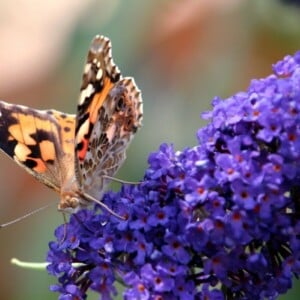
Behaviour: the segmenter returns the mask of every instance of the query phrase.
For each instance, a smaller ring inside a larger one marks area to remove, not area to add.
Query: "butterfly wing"
[[[92,196],[98,199],[100,198],[105,184],[103,175],[113,176],[117,170],[121,165],[125,158],[125,151],[137,130],[141,126],[142,116],[142,103],[141,94],[132,78],[122,78],[119,69],[114,63],[111,56],[111,44],[108,38],[97,36],[93,41],[88,55],[83,77],[76,124],[75,139],[75,166],[77,179],[82,190]]]
[[[74,143],[75,117],[71,115],[67,115],[54,110],[42,111],[19,105],[10,104],[0,100],[0,149],[40,181],[54,190],[59,191],[62,180],[62,177],[66,176],[67,168],[65,161],[68,156],[70,161],[74,159]]]

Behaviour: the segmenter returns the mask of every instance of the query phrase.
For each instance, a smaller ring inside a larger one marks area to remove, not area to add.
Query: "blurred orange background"
[[[142,179],[149,153],[156,150],[162,142],[173,143],[176,150],[196,144],[196,130],[205,124],[199,117],[200,113],[210,108],[210,101],[215,96],[227,97],[241,90],[245,90],[252,78],[263,77],[271,73],[271,65],[287,54],[291,54],[300,49],[300,8],[282,5],[278,0],[260,0],[163,1],[143,0],[81,1],[77,0],[49,1],[20,0],[18,1],[0,1],[0,99],[41,109],[53,108],[75,114],[83,66],[90,42],[94,35],[103,34],[111,39],[114,60],[125,76],[133,76],[143,93],[144,107],[144,126],[135,138],[128,152],[128,158],[116,177],[135,182]],[[49,291],[48,286],[56,281],[45,272],[21,269],[10,264],[10,258],[16,257],[22,260],[40,262],[45,260],[49,241],[53,239],[53,230],[64,221],[55,208],[59,199],[55,193],[38,183],[5,155],[0,155],[0,223],[6,222],[53,201],[53,207],[0,231],[1,255],[1,271],[0,283],[1,299],[57,299],[59,295]],[[296,299],[300,289],[295,281],[295,288],[279,299]],[[97,295],[90,294],[89,299],[98,299]]]

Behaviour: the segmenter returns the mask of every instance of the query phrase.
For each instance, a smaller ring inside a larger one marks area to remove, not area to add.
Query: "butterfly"
[[[93,40],[89,49],[83,75],[76,115],[68,114],[54,110],[38,110],[20,105],[10,104],[0,100],[0,149],[42,183],[59,193],[60,199],[58,206],[58,211],[73,213],[88,206],[91,202],[97,202],[109,211],[113,213],[101,200],[104,191],[109,182],[126,158],[126,149],[137,131],[141,126],[143,116],[141,92],[136,85],[134,79],[129,77],[123,78],[119,69],[113,61],[111,53],[111,41],[106,37],[97,35]]]

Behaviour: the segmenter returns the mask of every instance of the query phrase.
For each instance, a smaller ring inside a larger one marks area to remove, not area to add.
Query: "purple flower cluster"
[[[171,145],[162,144],[158,151],[149,155],[149,166],[141,184],[123,186],[118,193],[108,192],[102,200],[117,213],[125,217],[126,221],[120,220],[95,206],[94,210],[83,210],[70,218],[65,236],[63,224],[56,231],[57,242],[51,242],[48,255],[49,273],[57,277],[60,283],[50,288],[60,293],[60,300],[85,299],[89,288],[101,294],[101,299],[111,299],[117,294],[116,283],[123,285],[123,299],[219,299],[274,299],[292,287],[292,277],[300,273],[300,51],[293,56],[288,56],[274,66],[274,74],[266,78],[252,81],[247,92],[240,92],[224,101],[218,98],[213,100],[213,110],[202,115],[211,122],[197,133],[199,145],[176,153]]]

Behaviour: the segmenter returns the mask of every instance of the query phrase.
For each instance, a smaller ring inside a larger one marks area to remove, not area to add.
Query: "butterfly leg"
[[[121,216],[108,207],[107,205],[100,201],[90,195],[86,193],[82,192],[82,194],[83,198],[89,201],[94,202],[98,204],[103,208],[109,213],[114,216],[122,220],[127,220],[122,216]]]
[[[124,184],[134,185],[138,185],[139,184],[143,182],[137,182],[127,181],[117,178],[106,175],[102,175],[103,178],[113,181]]]

